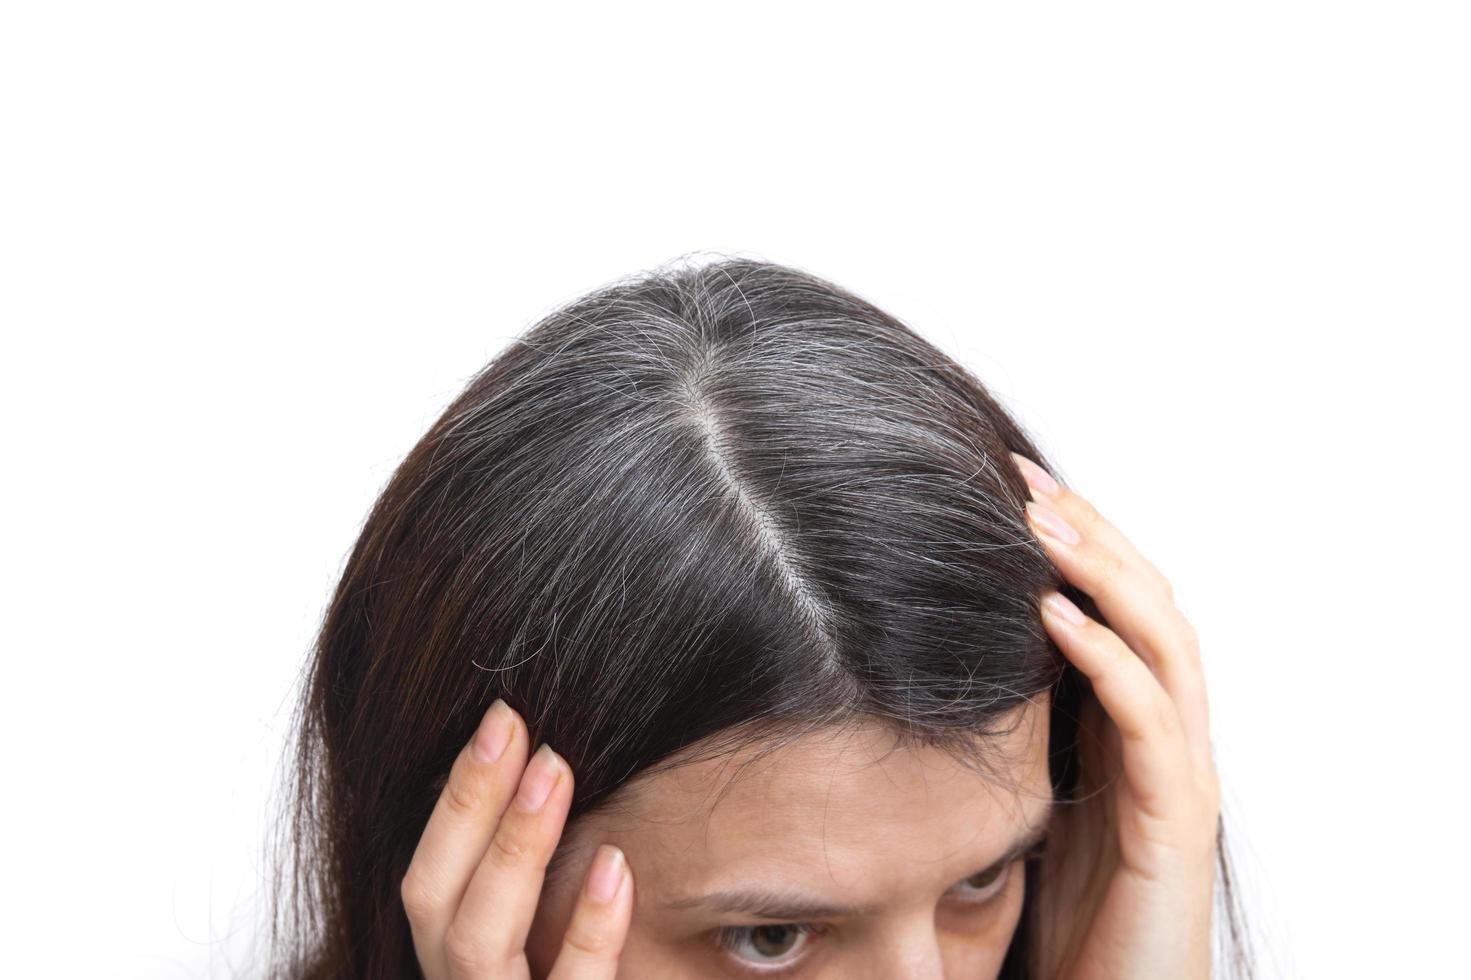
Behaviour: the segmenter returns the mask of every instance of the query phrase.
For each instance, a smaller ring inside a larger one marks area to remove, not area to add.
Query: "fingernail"
[[[513,727],[512,713],[504,700],[498,697],[484,716],[472,742],[472,751],[477,761],[483,764],[495,763],[503,754],[511,738]]]
[[[1067,544],[1074,545],[1080,541],[1080,534],[1059,515],[1044,505],[1030,499],[1025,506],[1036,522],[1045,532]]]
[[[544,742],[534,755],[523,774],[515,800],[516,804],[523,810],[529,812],[536,812],[543,806],[559,776],[559,770],[554,751]]]
[[[1012,455],[1029,486],[1038,492],[1047,496],[1055,496],[1060,489],[1059,484],[1043,469],[1030,459],[1012,451]]]
[[[1085,615],[1076,605],[1060,592],[1054,592],[1044,597],[1044,605],[1049,608],[1065,621],[1074,625],[1080,624],[1084,621]]]
[[[609,902],[617,893],[623,876],[624,857],[620,849],[610,844],[601,844],[598,849],[591,867],[586,887],[587,896],[598,902]]]

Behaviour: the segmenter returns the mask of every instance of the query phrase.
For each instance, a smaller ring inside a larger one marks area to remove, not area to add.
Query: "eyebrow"
[[[880,907],[872,904],[859,905],[834,903],[793,891],[756,888],[723,890],[674,899],[660,905],[661,909],[672,910],[698,909],[782,921],[793,921],[874,914]],[[1037,820],[1023,829],[1011,842],[1002,855],[985,868],[972,874],[985,874],[1000,870],[1045,841],[1049,832],[1054,808],[1050,800]]]

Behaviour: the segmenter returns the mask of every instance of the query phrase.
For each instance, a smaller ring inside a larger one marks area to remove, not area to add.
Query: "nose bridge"
[[[885,925],[882,932],[876,936],[869,963],[871,970],[865,974],[875,980],[899,978],[906,980],[945,980],[944,962],[933,910],[919,910],[894,919]]]

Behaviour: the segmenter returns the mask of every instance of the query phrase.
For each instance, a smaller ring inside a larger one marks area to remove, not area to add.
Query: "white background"
[[[1203,639],[1226,807],[1266,977],[1440,977],[1464,968],[1466,844],[1466,366],[1471,253],[1468,33],[1463,5],[1405,2],[1023,5],[618,4],[512,12],[489,4],[71,3],[7,3],[0,14],[0,318],[4,331],[4,710],[7,975],[223,977],[250,972],[269,798],[295,680],[330,588],[370,503],[397,462],[469,377],[513,336],[560,303],[620,275],[707,250],[790,263],[838,281],[896,314],[978,372],[1031,429],[1062,471],[1166,572]]]

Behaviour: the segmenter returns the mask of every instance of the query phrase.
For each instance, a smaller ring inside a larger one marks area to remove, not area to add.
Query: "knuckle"
[[[457,920],[447,928],[444,937],[444,951],[453,972],[457,975],[479,975],[487,972],[492,965],[490,953],[481,937],[472,929],[468,929]]]
[[[511,820],[502,823],[493,836],[487,857],[497,867],[507,869],[521,866],[528,861],[532,846],[519,831],[513,829]]]
[[[1158,728],[1162,735],[1168,738],[1174,738],[1183,731],[1177,709],[1172,699],[1166,694],[1161,691],[1154,699],[1153,711]]]
[[[1098,510],[1088,499],[1069,489],[1065,488],[1059,493],[1069,512],[1068,519],[1076,522],[1084,528],[1095,528],[1102,519],[1102,515]]]
[[[445,801],[449,810],[461,816],[469,816],[478,813],[482,807],[484,797],[482,788],[479,783],[457,767],[452,771],[445,788]]]
[[[1089,640],[1101,658],[1100,677],[1107,678],[1115,685],[1132,684],[1129,660],[1137,656],[1120,641],[1097,635],[1102,631],[1107,629],[1100,624],[1088,627],[1095,636]]]
[[[1126,570],[1125,562],[1122,556],[1115,550],[1108,548],[1099,548],[1092,559],[1093,572],[1100,588],[1107,588],[1111,584],[1120,581]]]
[[[1180,643],[1183,649],[1192,656],[1198,656],[1200,647],[1198,631],[1191,622],[1182,618],[1180,622]]]
[[[1121,641],[1107,635],[1110,631],[1103,624],[1089,618],[1081,626],[1087,643],[1096,648],[1106,670],[1110,672],[1116,672],[1124,667],[1126,658],[1134,656],[1133,652]]]
[[[433,890],[429,888],[415,868],[412,865],[400,884],[400,899],[410,920],[419,921],[427,918],[438,906],[438,899]]]
[[[1167,578],[1160,574],[1156,573],[1156,577],[1162,594],[1166,601],[1171,602],[1175,601],[1175,591],[1173,585]]]
[[[597,928],[586,922],[574,918],[566,934],[564,941],[566,946],[586,956],[601,959],[608,958],[615,949],[615,938],[605,930]]]

